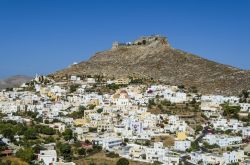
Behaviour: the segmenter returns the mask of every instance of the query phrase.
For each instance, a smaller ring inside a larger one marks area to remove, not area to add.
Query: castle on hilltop
[[[134,45],[148,45],[154,42],[158,41],[163,44],[168,44],[167,38],[163,36],[159,35],[152,35],[150,36],[144,36],[138,39],[133,42],[128,42],[124,43],[116,42],[118,41],[113,42],[112,47],[112,49],[115,49],[121,47],[126,47]]]

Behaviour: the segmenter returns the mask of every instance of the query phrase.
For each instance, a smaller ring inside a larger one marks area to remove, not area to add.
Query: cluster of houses
[[[211,165],[209,164],[216,165],[214,164],[219,165],[230,164],[236,164],[240,162],[244,162],[241,160],[245,160],[246,156],[244,155],[244,151],[242,150],[238,150],[240,151],[234,150],[236,151],[227,152],[221,153],[223,154],[210,153],[196,152],[192,152],[190,155],[191,159],[187,161],[192,164],[204,164]],[[248,161],[244,161],[246,162],[241,164],[249,164],[249,162]]]
[[[122,78],[114,80],[108,80],[106,84],[127,85],[111,93],[105,93],[105,94],[87,91],[97,82],[94,78],[87,78],[83,80],[79,77],[73,76],[67,81],[49,83],[45,85],[40,83],[41,79],[38,75],[34,80],[34,90],[30,91],[26,90],[25,85],[11,91],[4,90],[0,92],[0,112],[7,115],[2,120],[8,121],[11,120],[22,123],[29,123],[30,119],[18,115],[18,112],[27,111],[37,112],[37,117],[42,117],[44,124],[61,132],[64,132],[66,128],[70,128],[74,133],[77,140],[83,142],[88,140],[94,144],[102,146],[103,150],[117,153],[122,157],[134,160],[152,163],[156,161],[168,165],[177,165],[186,158],[185,160],[192,164],[227,164],[247,161],[247,156],[243,150],[242,146],[249,145],[242,141],[250,137],[250,126],[246,126],[243,122],[236,119],[230,119],[226,118],[221,115],[221,104],[227,103],[241,108],[240,113],[250,113],[250,103],[240,103],[240,99],[234,95],[230,97],[211,95],[204,95],[200,96],[195,93],[188,93],[176,86],[162,85],[155,85],[147,86],[142,84],[134,85],[129,85],[129,78]],[[225,131],[229,130],[239,134],[238,136],[208,132],[204,135],[203,131],[196,133],[194,129],[186,122],[177,115],[159,114],[155,114],[148,112],[148,107],[149,101],[156,98],[165,100],[173,104],[180,104],[187,103],[195,99],[200,105],[200,110],[208,119],[210,124],[204,122],[203,129],[209,126],[215,130]],[[56,164],[63,164],[62,160],[59,161],[55,148],[48,147],[46,150],[41,150],[38,156],[38,161],[43,161],[45,165]],[[219,148],[238,147],[238,150],[211,153],[202,149],[203,143],[207,143],[211,145],[217,144]],[[156,137],[172,136],[173,140],[172,146],[166,146],[162,141],[158,142],[151,141]],[[81,118],[77,118],[69,117],[71,113],[79,111],[80,107],[85,107],[84,114]],[[193,151],[193,143],[197,143],[202,148],[198,151]],[[77,84],[77,89],[71,92],[68,83],[73,84]],[[72,165],[75,163],[70,162],[65,164]],[[45,120],[51,121],[45,124]]]

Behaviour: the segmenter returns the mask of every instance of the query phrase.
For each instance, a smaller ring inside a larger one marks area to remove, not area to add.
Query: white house
[[[201,110],[204,114],[206,116],[209,118],[212,116],[216,116],[214,117],[220,116],[219,113],[219,111],[221,108],[220,104],[211,102],[201,102]]]
[[[130,145],[129,154],[130,157],[138,159],[142,158],[142,157],[145,153],[145,149],[144,148],[146,147],[139,145],[135,144],[131,144],[133,145]]]
[[[93,78],[87,78],[86,80],[88,84],[92,84],[96,83],[95,79]]]
[[[204,153],[206,154],[202,154],[202,161],[203,165],[224,165],[224,159],[222,155],[216,154],[211,153],[213,154]]]
[[[187,101],[187,94],[183,92],[175,92],[169,89],[166,89],[163,93],[164,99],[165,99],[173,103],[182,103]]]
[[[121,145],[123,141],[121,138],[111,137],[108,137],[101,139],[101,141],[103,149],[107,149],[108,150],[114,147],[117,147]]]
[[[227,130],[239,131],[243,126],[243,123],[235,119],[229,119],[229,120],[222,118],[217,119],[212,120],[212,122],[211,122],[214,128],[220,130],[224,131]]]
[[[167,149],[163,147],[163,143],[161,142],[156,142],[158,143],[154,143],[154,147],[153,148],[149,148],[149,147],[145,149],[146,157],[146,159],[151,161],[152,162],[157,161],[161,161],[162,163],[163,159],[163,158],[168,151]]]
[[[216,95],[204,95],[201,97],[201,101],[204,102],[204,101],[207,102],[211,102],[219,104],[228,103],[232,104],[237,103],[239,103],[239,98],[234,96],[224,97],[226,96]]]
[[[242,134],[243,138],[250,137],[250,127],[243,127],[242,130]]]
[[[225,147],[236,144],[240,144],[242,141],[242,137],[238,136],[231,136],[219,135],[210,134],[206,135],[203,139],[205,141],[209,144],[211,145],[216,144],[220,146],[221,147]]]
[[[48,165],[55,164],[55,163],[57,160],[57,155],[56,150],[41,150],[39,154],[38,155],[38,161],[40,161],[44,162],[45,165]]]
[[[248,103],[241,103],[239,104],[241,108],[241,110],[239,111],[249,113],[250,111],[250,104]]]
[[[227,164],[238,163],[239,161],[243,161],[245,157],[244,155],[244,151],[242,150],[238,150],[240,151],[235,151],[223,153],[223,157],[226,165]]]
[[[184,141],[178,140],[176,140],[174,144],[174,150],[179,151],[183,151],[183,152],[190,148],[191,146],[191,142],[187,140],[182,140]]]

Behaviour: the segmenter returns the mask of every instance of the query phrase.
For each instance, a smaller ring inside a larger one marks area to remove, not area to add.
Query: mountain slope
[[[33,78],[26,76],[18,75],[16,76],[10,77],[4,80],[0,80],[0,89],[8,88],[17,87],[26,82],[31,80]]]
[[[102,74],[108,77],[121,77],[135,75],[139,77],[152,78],[163,81],[169,84],[174,85],[196,86],[202,93],[211,94],[237,94],[244,89],[250,89],[250,71],[246,71],[204,59],[200,57],[172,48],[164,37],[156,36],[151,36],[149,37],[143,37],[128,45],[115,43],[111,50],[101,52],[97,53],[87,61],[82,62],[69,68],[56,72],[53,76],[60,77],[67,75],[77,74],[80,75],[91,75]]]

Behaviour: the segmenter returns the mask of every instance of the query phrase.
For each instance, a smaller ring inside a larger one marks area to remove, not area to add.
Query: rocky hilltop
[[[55,73],[54,76],[59,78],[68,75],[104,75],[108,77],[117,77],[136,76],[142,78],[152,78],[166,83],[172,85],[177,85],[194,86],[198,88],[198,90],[205,94],[223,94],[230,95],[239,93],[244,89],[250,89],[250,71],[243,70],[230,66],[217,63],[200,57],[183,51],[172,48],[166,38],[161,36],[149,36],[145,37],[141,37],[133,42],[123,43],[113,42],[112,49],[97,53],[88,60]]]

